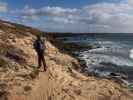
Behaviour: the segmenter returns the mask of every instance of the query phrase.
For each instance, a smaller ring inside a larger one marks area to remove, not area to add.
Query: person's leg
[[[42,54],[41,60],[42,60],[44,69],[46,72],[47,68],[45,60],[44,55],[44,54]]]
[[[41,63],[41,57],[39,53],[38,54],[38,68],[40,68],[42,64]]]

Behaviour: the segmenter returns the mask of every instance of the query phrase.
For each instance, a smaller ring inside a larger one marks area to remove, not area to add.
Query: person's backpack
[[[38,48],[37,44],[37,40],[36,40],[33,45],[34,49],[37,50]]]
[[[34,45],[34,49],[38,51],[43,50],[44,50],[44,42],[41,40],[36,40],[33,45]]]

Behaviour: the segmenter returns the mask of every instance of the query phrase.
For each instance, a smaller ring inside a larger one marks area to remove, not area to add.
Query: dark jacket
[[[44,41],[41,39],[37,39],[34,43],[33,45],[35,50],[38,52],[44,52],[45,48]]]

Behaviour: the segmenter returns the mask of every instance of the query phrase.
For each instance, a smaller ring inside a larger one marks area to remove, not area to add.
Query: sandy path
[[[27,98],[26,96],[25,100],[52,100],[52,93],[53,89],[52,82],[50,80],[48,72],[49,74],[48,70],[47,72],[41,72],[39,76],[39,80],[36,80],[36,84],[31,92],[31,93]]]

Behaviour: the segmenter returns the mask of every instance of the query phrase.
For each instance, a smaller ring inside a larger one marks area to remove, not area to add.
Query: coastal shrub
[[[25,86],[24,89],[24,91],[28,92],[28,91],[32,90],[31,86]]]
[[[35,65],[31,65],[28,67],[34,68],[32,69],[37,69],[37,66]]]
[[[21,54],[17,52],[9,51],[6,53],[6,57],[7,57],[14,60],[16,62],[20,63],[21,64],[25,64],[26,62],[26,61],[22,54]]]
[[[15,61],[16,62],[20,63],[21,64],[25,64],[26,62],[25,56],[26,57],[28,56],[20,49],[11,45],[6,44],[2,44],[1,42],[0,47],[0,55],[2,55],[6,57]]]
[[[7,64],[8,63],[4,60],[0,58],[0,68],[2,66],[6,66]]]
[[[2,57],[1,55],[0,57],[0,67],[7,68],[5,67],[9,66],[9,62]]]
[[[14,49],[14,47],[10,45],[1,43],[0,46],[0,55],[6,55],[7,52],[13,49]]]
[[[6,83],[4,82],[0,82],[0,100],[8,100],[7,97],[8,92],[7,91],[7,87],[8,87]]]
[[[30,74],[30,76],[33,80],[34,79],[39,75],[39,71],[36,65],[32,65],[29,67],[33,68],[33,70]]]

